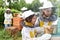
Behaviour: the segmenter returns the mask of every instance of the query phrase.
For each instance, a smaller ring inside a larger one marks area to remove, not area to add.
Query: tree
[[[20,2],[17,1],[13,3],[10,2],[9,6],[12,10],[12,8],[17,10],[21,11],[22,6],[23,7],[27,7],[25,6],[27,5],[24,0],[20,0]]]
[[[0,0],[0,7],[3,7],[3,0]]]
[[[60,1],[57,1],[57,0],[50,0],[53,3],[55,4],[56,9],[55,8],[56,11],[58,16],[60,16]],[[57,9],[57,10],[56,9]]]
[[[30,9],[33,11],[39,11],[39,8],[41,5],[39,1],[40,0],[34,0],[30,6]]]

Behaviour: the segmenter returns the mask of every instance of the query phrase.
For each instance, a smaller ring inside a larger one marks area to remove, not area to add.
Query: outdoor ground
[[[13,40],[13,36],[12,38],[5,30],[4,32],[4,28],[0,27],[0,40]],[[22,40],[21,35],[21,30],[18,34],[17,38],[15,39],[18,40]]]

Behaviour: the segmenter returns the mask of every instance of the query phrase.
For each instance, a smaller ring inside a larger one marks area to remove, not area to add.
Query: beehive
[[[22,18],[18,17],[13,17],[13,26],[18,28],[18,30],[21,30],[22,28],[21,21],[22,23]]]

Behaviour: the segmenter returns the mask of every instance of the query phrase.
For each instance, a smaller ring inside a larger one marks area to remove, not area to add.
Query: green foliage
[[[3,29],[0,29],[0,40],[13,40],[14,39],[8,32]],[[19,31],[17,35],[16,33],[17,37],[15,40],[20,40],[21,38],[21,32]]]
[[[3,5],[3,0],[0,0],[0,7],[4,6]]]
[[[57,15],[60,17],[60,2],[59,1],[57,2],[57,0],[50,0],[54,4],[55,7],[58,7],[56,9],[53,10],[56,10]],[[57,10],[56,9],[57,9]],[[53,12],[54,12],[54,11]]]
[[[4,14],[5,10],[6,9],[0,8],[0,22],[3,22],[4,18]]]
[[[19,7],[19,6],[18,2],[13,2],[15,3],[10,3],[9,8],[14,8],[12,9],[20,10]]]
[[[58,8],[57,12],[59,17],[60,17],[60,2],[58,2],[57,7]]]
[[[18,2],[11,3],[9,4],[9,8],[11,8],[21,11],[21,8],[26,6],[26,4],[24,0],[20,0],[20,2],[16,1]]]
[[[25,7],[26,7],[27,4],[26,4],[24,0],[20,0],[20,8]]]
[[[20,13],[20,11],[13,9],[11,9],[11,12],[14,13]]]
[[[0,40],[10,40],[8,39],[12,40],[14,39],[10,37],[10,36],[6,31],[2,30],[0,32]]]
[[[25,7],[29,10],[35,11],[36,12],[40,10],[38,8],[43,5],[38,1],[40,0],[35,0],[30,4],[25,3],[25,1],[24,0],[20,0],[20,1],[21,2],[17,1],[13,3],[11,3],[11,0],[8,0],[9,4],[9,6],[4,5],[7,6],[5,8],[9,7],[10,8],[11,8],[13,13],[19,13],[20,12],[22,7]],[[0,0],[0,7],[4,8],[3,7],[3,2],[4,4],[3,0]],[[1,16],[4,12],[2,12],[4,9],[1,10],[0,8],[0,12]],[[56,0],[50,0],[51,2],[56,3]],[[60,7],[59,2],[56,6],[58,6],[59,9]],[[58,10],[58,14],[60,14],[60,10]]]
[[[39,9],[38,9],[41,5],[39,1],[40,0],[35,0],[31,3],[33,4],[29,4],[25,3],[25,1],[24,0],[20,0],[20,2],[16,1],[18,2],[10,3],[9,8],[11,8],[21,11],[22,6],[23,7],[27,7],[29,11],[30,10],[35,11],[39,11]]]
[[[30,8],[31,6],[31,10],[36,11],[34,12],[39,11],[39,8],[41,5],[39,1],[40,0],[34,0],[31,5]]]
[[[48,0],[55,3],[57,0]]]

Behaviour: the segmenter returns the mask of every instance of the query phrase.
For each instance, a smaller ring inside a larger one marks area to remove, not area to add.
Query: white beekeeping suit
[[[40,21],[44,20],[43,23],[44,21],[44,26],[47,27],[48,26],[49,23],[49,21],[50,20],[51,20],[50,23],[51,21],[51,25],[49,25],[50,26],[53,28],[53,35],[55,33],[56,35],[57,31],[57,24],[58,20],[57,16],[53,13],[52,14],[50,17],[45,17],[47,18],[45,19],[43,17],[40,17]],[[41,10],[42,8],[42,10],[46,9],[50,9],[50,10],[54,7],[52,3],[50,1],[46,1],[45,3],[44,1],[43,7],[38,8]],[[48,21],[46,19],[47,19],[49,19]]]
[[[4,18],[4,24],[11,24],[11,19],[13,18],[12,13],[9,14],[5,13],[4,16],[5,20]],[[11,10],[9,8],[6,10]]]
[[[39,28],[32,27],[34,28],[28,27],[30,26],[23,25],[23,28],[21,34],[22,32],[22,40],[49,40],[51,38],[51,34],[43,34],[42,36],[36,37],[37,31],[42,31],[38,29],[41,29],[38,27]],[[35,14],[34,13],[30,11],[26,11],[26,13],[25,11],[21,17],[24,19],[30,16],[31,15]]]
[[[22,40],[49,40],[51,38],[51,34],[43,34],[43,35],[39,37],[35,37],[34,32],[34,30],[37,30],[33,28],[23,28],[22,31]],[[34,38],[31,38],[31,34],[32,36]],[[32,35],[32,33],[33,33],[33,34]]]
[[[6,28],[11,26],[12,20],[13,17],[11,12],[9,13],[6,12],[8,11],[12,11],[8,8],[5,13],[4,16],[5,20],[4,18],[4,22],[5,30]]]

